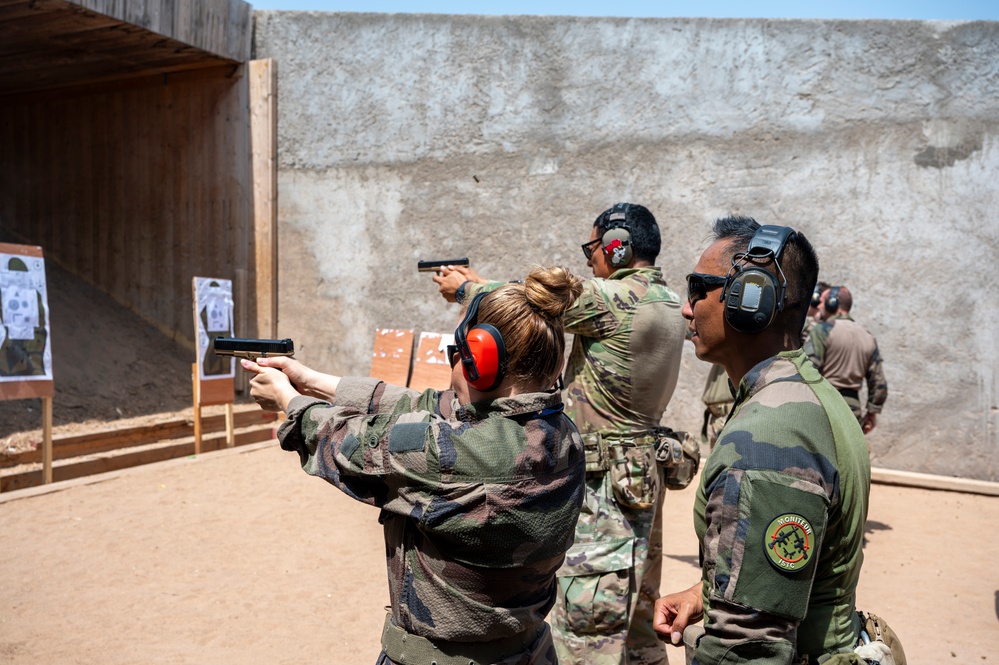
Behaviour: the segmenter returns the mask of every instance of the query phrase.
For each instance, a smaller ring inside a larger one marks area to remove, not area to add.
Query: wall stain
[[[914,156],[916,166],[924,167],[943,168],[953,166],[957,161],[968,159],[974,153],[981,150],[982,143],[980,139],[972,141],[966,141],[951,147],[928,146]]]

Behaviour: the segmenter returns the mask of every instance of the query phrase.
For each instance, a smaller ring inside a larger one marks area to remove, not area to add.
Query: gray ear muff
[[[840,288],[839,286],[835,286],[830,289],[830,294],[826,301],[825,306],[826,311],[831,314],[836,312],[839,307],[838,293]]]
[[[740,268],[730,279],[725,290],[725,318],[736,331],[751,334],[762,332],[772,323],[778,310],[777,303],[778,286],[772,274],[765,269],[751,268]]]
[[[750,334],[760,333],[770,325],[784,306],[784,299],[787,286],[779,261],[786,243],[796,233],[789,227],[765,225],[758,229],[751,240],[747,251],[738,253],[732,258],[733,266],[722,292],[721,298],[724,303],[724,317],[731,327],[740,332]],[[772,261],[781,277],[781,282],[770,272],[759,265],[761,261],[768,263]]]

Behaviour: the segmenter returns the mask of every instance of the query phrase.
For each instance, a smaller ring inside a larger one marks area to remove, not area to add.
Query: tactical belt
[[[843,388],[837,388],[837,391],[843,396],[847,398],[859,399],[859,391],[855,389]]]
[[[515,654],[532,649],[539,636],[547,626],[543,623],[516,635],[486,642],[466,642],[434,641],[412,634],[392,623],[391,614],[386,614],[381,643],[384,652],[393,662],[405,665],[482,665],[496,662]]]
[[[602,473],[610,470],[610,460],[609,447],[617,445],[638,445],[653,444],[658,441],[658,436],[651,433],[636,437],[616,434],[602,434],[598,432],[591,432],[581,435],[583,443],[586,465],[585,469],[587,473]]]

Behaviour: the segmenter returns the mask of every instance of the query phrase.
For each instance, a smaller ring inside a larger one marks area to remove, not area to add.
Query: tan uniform
[[[863,411],[859,397],[860,390],[866,381],[868,391],[866,411],[879,414],[887,397],[887,384],[877,343],[873,335],[846,314],[840,314],[813,327],[803,350],[825,379],[842,394],[859,420],[863,418]]]

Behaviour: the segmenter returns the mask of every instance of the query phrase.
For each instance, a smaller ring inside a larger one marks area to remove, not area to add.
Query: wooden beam
[[[255,273],[256,335],[265,338],[278,338],[278,240],[277,219],[278,215],[277,162],[277,65],[274,60],[250,60],[248,71],[252,162]]]
[[[31,90],[9,94],[0,94],[0,106],[10,106],[67,99],[83,96],[112,93],[131,90],[212,80],[238,79],[240,75],[240,65],[228,63],[219,64],[219,61],[204,61],[197,64],[188,63],[159,69],[155,74],[145,70],[130,74],[115,73],[91,78],[85,84],[57,85],[46,87],[36,83]]]
[[[53,397],[42,397],[43,405],[43,451],[42,455],[43,465],[43,483],[51,483],[53,480],[52,470],[53,466],[53,447],[52,430],[53,408]]]
[[[53,476],[55,482],[181,457],[195,455],[193,438],[187,441],[174,443],[139,451],[123,453],[106,457],[62,464],[54,467]],[[0,491],[5,492],[43,484],[41,469],[9,474],[0,478]],[[234,445],[240,446],[273,439],[273,433],[267,429],[257,429],[235,434]],[[226,448],[226,437],[224,433],[204,438],[201,444],[202,453],[218,451]]]
[[[80,8],[75,11],[99,13],[191,45],[209,52],[243,62],[249,60],[251,46],[252,24],[252,6],[240,0],[114,0],[69,0],[69,4]]]
[[[999,483],[965,478],[943,476],[913,472],[879,468],[872,468],[871,473],[872,482],[883,484],[924,489],[950,491],[995,496],[999,496]]]
[[[141,426],[53,438],[53,460],[57,461],[79,456],[90,455],[126,448],[146,445],[193,436],[194,420],[185,418],[171,420],[149,426]],[[255,404],[233,409],[233,428],[239,429],[277,422],[277,413],[261,411]],[[0,453],[0,468],[7,468],[27,464],[42,463],[42,449],[36,449],[16,453]],[[216,433],[226,431],[226,413],[205,417],[201,420],[203,433]]]

